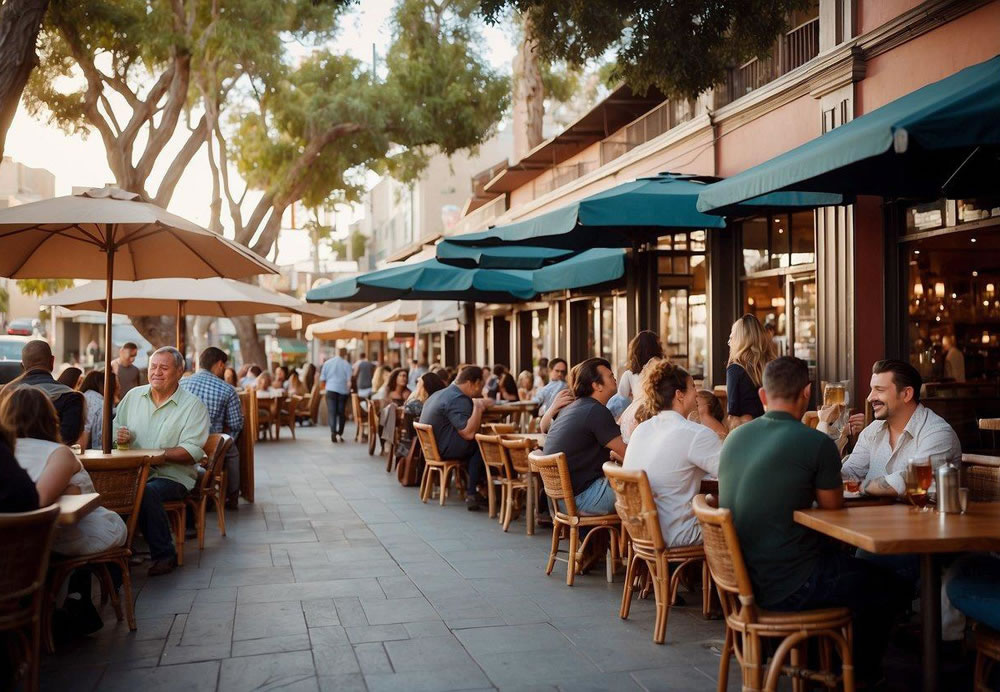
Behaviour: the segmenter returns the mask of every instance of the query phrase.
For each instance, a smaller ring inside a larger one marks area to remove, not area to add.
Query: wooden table
[[[100,506],[100,497],[99,493],[84,493],[86,494],[68,495],[61,495],[56,502],[59,506],[59,515],[57,521],[59,525],[66,526],[76,524],[96,507]]]
[[[527,486],[526,491],[526,503],[525,507],[526,517],[526,531],[527,535],[534,535],[536,520],[536,502],[538,495],[538,488],[537,484],[538,474],[529,466],[526,481]],[[541,433],[513,433],[502,436],[507,438],[524,439],[529,440],[535,443],[536,448],[541,448],[544,444],[545,434]]]
[[[274,433],[276,442],[280,439],[281,415],[282,402],[286,396],[287,392],[282,389],[273,388],[266,391],[256,391],[256,398],[258,402],[266,402],[264,405],[268,407],[272,421],[274,425]],[[256,436],[256,428],[254,433]]]
[[[819,532],[875,554],[918,554],[920,558],[921,580],[921,609],[923,637],[923,690],[930,691],[939,689],[939,655],[938,648],[941,632],[940,573],[934,557],[938,554],[971,551],[990,551],[1000,549],[1000,503],[970,503],[966,514],[940,514],[935,511],[918,512],[903,504],[859,507],[835,510],[810,509],[796,511],[793,518],[796,522]]]
[[[103,461],[142,458],[150,457],[150,465],[157,465],[165,463],[165,450],[161,449],[130,449],[124,450],[116,449],[112,449],[108,454],[104,454],[102,450],[88,449],[76,455],[84,462],[91,461]]]

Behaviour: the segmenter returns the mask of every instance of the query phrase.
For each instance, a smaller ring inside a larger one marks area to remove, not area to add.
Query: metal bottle
[[[959,471],[953,464],[945,463],[936,470],[937,508],[938,513],[960,513],[959,490]]]

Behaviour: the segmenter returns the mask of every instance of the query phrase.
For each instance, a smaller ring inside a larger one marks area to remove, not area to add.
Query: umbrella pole
[[[185,342],[186,332],[186,314],[185,309],[186,305],[186,301],[177,301],[176,324],[176,337],[175,342],[177,348],[186,360],[186,346]]]
[[[110,224],[106,228],[107,238],[106,252],[107,256],[106,285],[105,362],[102,439],[102,449],[104,454],[110,453],[112,446],[112,404],[115,393],[111,390],[111,363],[113,296],[114,262],[115,249],[113,245],[112,229]]]

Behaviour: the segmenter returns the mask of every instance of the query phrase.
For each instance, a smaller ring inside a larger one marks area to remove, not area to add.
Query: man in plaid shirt
[[[236,439],[244,425],[244,418],[238,394],[234,388],[222,379],[226,368],[228,357],[225,352],[211,345],[200,354],[198,372],[192,376],[181,380],[180,386],[200,399],[208,410],[210,422],[210,433],[226,433]],[[226,509],[238,509],[238,497],[240,478],[239,453],[235,443],[227,453],[226,460],[227,488]]]

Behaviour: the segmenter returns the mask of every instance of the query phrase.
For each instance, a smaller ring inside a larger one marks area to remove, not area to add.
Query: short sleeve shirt
[[[462,459],[475,452],[475,442],[463,439],[458,432],[465,428],[473,412],[474,407],[472,399],[461,391],[456,385],[452,384],[430,396],[424,403],[419,422],[432,425],[439,452],[445,457]]]
[[[359,390],[370,390],[372,387],[372,380],[376,365],[369,360],[362,360],[355,365],[357,376],[357,386]]]
[[[797,590],[810,576],[823,550],[822,535],[794,522],[793,511],[812,507],[817,489],[831,490],[841,488],[840,459],[836,445],[828,436],[805,425],[789,414],[773,411],[732,431],[723,444],[719,465],[719,503],[722,508],[730,508],[757,600],[765,609],[779,603]]]
[[[350,393],[350,381],[352,374],[352,369],[349,363],[338,355],[324,362],[320,374],[320,378],[325,384],[325,391],[346,395]]]
[[[579,495],[595,481],[604,476],[602,466],[609,458],[607,444],[621,435],[620,429],[608,408],[592,397],[588,396],[576,400],[561,410],[553,422],[546,436],[544,450],[545,454],[566,453],[574,495]]]
[[[728,414],[736,417],[749,415],[756,419],[764,414],[764,409],[758,393],[760,387],[755,384],[743,367],[734,363],[728,366],[726,372],[727,404]]]

